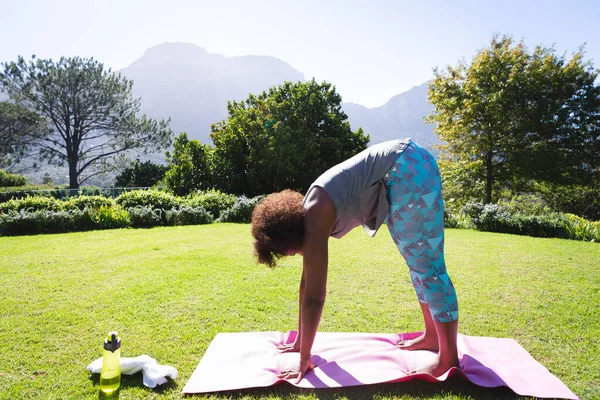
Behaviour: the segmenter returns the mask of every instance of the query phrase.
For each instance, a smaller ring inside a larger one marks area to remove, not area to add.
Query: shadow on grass
[[[519,396],[507,387],[491,388],[480,387],[460,377],[453,377],[444,382],[434,383],[418,380],[404,382],[325,389],[300,389],[286,383],[282,383],[266,388],[257,388],[234,391],[212,393],[212,398],[217,399],[275,398],[293,399],[304,396],[326,400],[334,400],[345,399],[354,400],[392,398],[396,399],[403,398],[409,399],[416,398],[422,399],[455,397],[477,400],[497,399],[502,400],[528,399],[528,397]],[[192,399],[195,395],[185,396]]]
[[[121,375],[121,382],[119,392],[125,390],[128,388],[143,388],[150,392],[157,394],[161,394],[169,389],[176,389],[178,386],[177,382],[168,378],[166,383],[159,385],[154,388],[150,388],[143,385],[143,374],[141,371],[132,375]],[[98,390],[100,399],[119,399],[119,393],[115,395],[106,397],[102,397],[99,387],[99,374],[90,374],[89,379]]]

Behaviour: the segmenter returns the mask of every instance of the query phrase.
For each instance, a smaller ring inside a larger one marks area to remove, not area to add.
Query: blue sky
[[[570,54],[586,41],[587,58],[594,60],[595,68],[600,68],[600,1],[588,0],[554,1],[519,0],[458,0],[452,1],[404,0],[310,0],[298,1],[276,0],[195,0],[130,1],[126,0],[2,0],[0,11],[0,61],[14,61],[18,55],[51,58],[76,55],[96,58],[114,70],[125,67],[142,55],[145,49],[164,42],[189,42],[226,56],[249,55],[268,55],[283,59],[307,77],[334,83],[344,100],[372,107],[381,105],[393,96],[431,79],[434,66],[454,65],[461,59],[470,60],[478,50],[486,46],[494,33],[509,34],[533,48],[537,44],[556,47],[558,52]]]

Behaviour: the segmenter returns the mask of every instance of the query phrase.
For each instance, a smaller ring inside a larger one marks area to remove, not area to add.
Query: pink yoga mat
[[[408,375],[413,370],[435,358],[435,354],[427,351],[410,351],[397,349],[396,344],[401,340],[416,337],[420,333],[391,334],[339,333],[318,332],[312,350],[315,369],[309,372],[300,383],[288,382],[300,388],[331,388],[404,381],[417,378],[433,382],[443,381],[452,374],[462,374],[473,383],[485,387],[507,386],[520,395],[547,398],[579,399],[561,381],[540,364],[522,347],[514,339],[506,339],[458,335],[458,346],[461,370],[453,368],[438,379],[426,374]],[[288,366],[294,366],[298,359],[298,353],[279,353],[275,346],[293,341],[296,331],[286,332],[221,333],[216,336],[182,391],[187,394],[235,390],[269,386],[282,382],[276,375]]]

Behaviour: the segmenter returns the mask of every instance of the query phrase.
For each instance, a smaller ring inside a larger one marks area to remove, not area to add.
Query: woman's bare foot
[[[398,348],[404,350],[426,350],[435,352],[439,351],[438,337],[434,329],[432,333],[428,333],[431,331],[427,331],[419,337],[409,340],[404,340],[400,341],[397,345]]]
[[[458,359],[452,360],[443,360],[438,356],[435,362],[429,365],[427,365],[410,372],[410,374],[426,373],[435,377],[439,377],[445,373],[450,369],[454,367],[460,368],[460,365]]]

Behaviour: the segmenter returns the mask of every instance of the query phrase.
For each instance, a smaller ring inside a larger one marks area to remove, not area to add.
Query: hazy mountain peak
[[[142,57],[158,58],[171,57],[175,58],[192,57],[199,57],[206,56],[209,54],[207,50],[199,46],[193,44],[180,42],[167,42],[153,46],[145,51]]]
[[[414,87],[393,97],[386,103],[379,108],[386,108],[403,107],[406,105],[416,105],[415,102],[416,99],[422,100],[423,99],[427,99],[428,86],[428,82],[419,85]]]
[[[344,103],[343,107],[347,114],[353,130],[362,127],[371,137],[371,144],[393,139],[410,137],[418,143],[428,147],[438,142],[433,133],[433,125],[425,123],[424,117],[428,115],[433,107],[427,100],[428,83],[427,82],[410,89],[393,97],[381,107],[369,108],[351,103]]]
[[[209,143],[210,125],[227,118],[227,101],[246,99],[250,93],[256,94],[287,81],[304,81],[304,76],[286,62],[270,56],[246,56],[226,57],[222,55],[209,53],[204,48],[188,43],[163,43],[149,49],[137,60],[127,67],[119,71],[134,82],[133,90],[134,96],[141,98],[143,112],[154,118],[164,118],[171,117],[171,125],[176,134],[185,130],[189,137]]]
[[[209,54],[207,50],[194,44],[184,43],[162,43],[146,50],[141,57],[123,70],[142,68],[164,68],[168,66],[172,67],[203,64],[209,62],[213,63],[217,60],[222,60],[225,56],[214,54]]]

